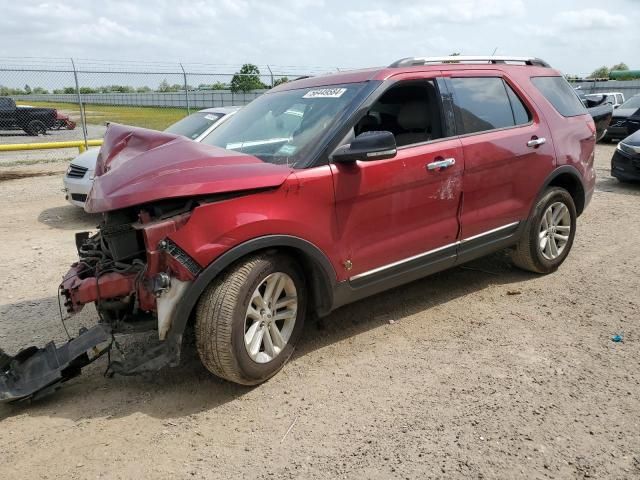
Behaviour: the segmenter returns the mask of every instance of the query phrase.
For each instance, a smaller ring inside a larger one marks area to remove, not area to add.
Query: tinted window
[[[212,125],[222,118],[223,114],[219,113],[214,113],[198,112],[188,116],[168,127],[165,131],[171,133],[184,136],[190,139],[195,139],[207,130]]]
[[[11,109],[11,111],[14,107],[14,103],[12,99],[10,98],[0,98],[0,109],[7,110]]]
[[[635,95],[621,105],[619,108],[623,109],[628,108],[640,108],[640,95]]]
[[[457,129],[459,133],[470,133],[514,126],[514,113],[502,79],[495,77],[477,77],[473,78],[451,78],[454,90],[454,97]]]
[[[389,131],[395,135],[397,147],[418,144],[438,139],[444,137],[442,127],[440,105],[436,83],[432,80],[403,82],[390,88],[375,102],[361,120],[355,125],[354,132],[356,136],[369,131]]]
[[[510,101],[513,113],[514,121],[516,125],[526,124],[531,121],[531,115],[523,103],[517,95],[508,84],[505,83],[505,87]]]
[[[531,81],[560,114],[566,117],[586,114],[585,108],[575,91],[563,77],[532,77]]]

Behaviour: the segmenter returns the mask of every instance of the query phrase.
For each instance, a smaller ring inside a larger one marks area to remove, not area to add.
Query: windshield
[[[619,108],[621,109],[628,108],[640,108],[640,95],[637,95],[632,97],[621,105]]]
[[[192,140],[196,139],[212,125],[225,115],[221,113],[217,113],[197,112],[186,117],[168,127],[165,131],[166,132],[187,137]]]
[[[255,156],[266,162],[291,166],[302,166],[307,160],[307,155],[314,148],[322,135],[327,132],[337,117],[344,111],[364,85],[363,83],[354,83],[292,90],[266,94],[256,99],[204,139],[203,143],[250,154]]]

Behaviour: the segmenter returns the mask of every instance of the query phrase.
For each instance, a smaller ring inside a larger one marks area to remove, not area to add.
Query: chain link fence
[[[588,80],[574,80],[570,82],[574,88],[578,87],[586,93],[584,94],[592,94],[616,92],[623,93],[625,98],[628,99],[633,96],[640,93],[640,80],[608,80],[604,81]]]
[[[110,62],[81,59],[0,58],[0,144],[15,144],[66,141],[84,141],[103,138],[108,121],[161,130],[189,114],[200,109],[225,106],[244,106],[276,84],[303,76],[325,73],[336,70],[318,67],[255,65],[251,66],[144,62]],[[0,164],[71,158],[77,151],[66,149],[17,152],[0,152]],[[44,109],[46,120],[43,125],[34,122],[42,119],[35,109]],[[51,115],[57,116],[55,121],[50,119]],[[34,107],[27,110],[22,107]]]

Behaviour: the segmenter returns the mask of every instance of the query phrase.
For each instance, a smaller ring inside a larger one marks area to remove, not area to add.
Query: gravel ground
[[[102,376],[104,364],[95,364],[55,395],[30,405],[0,406],[1,478],[458,478],[640,478],[640,276],[640,208],[640,185],[621,185],[607,175],[613,146],[598,146],[597,158],[599,181],[591,206],[580,219],[572,253],[558,272],[548,276],[531,275],[512,268],[503,252],[340,309],[324,321],[324,328],[308,323],[298,351],[283,371],[264,385],[248,389],[220,381],[206,373],[192,348],[187,348],[182,365],[150,376],[107,379]],[[4,280],[0,286],[0,344],[11,354],[24,345],[65,339],[57,316],[56,285],[74,257],[73,231],[90,228],[99,221],[64,203],[58,177],[46,176],[0,182],[0,268]],[[70,328],[94,324],[96,311],[88,307],[70,322]],[[614,344],[611,335],[620,333],[625,341]],[[133,348],[139,340],[132,337],[125,342]]]
[[[6,144],[55,142],[83,140],[82,127],[78,122],[78,126],[73,130],[54,130],[48,131],[46,135],[38,136],[31,136],[20,130],[0,131],[0,145]],[[37,150],[29,150],[14,152],[0,152],[0,167],[4,165],[29,162],[42,161],[55,161],[73,159],[78,153],[78,148],[71,148],[69,149]],[[87,127],[87,138],[92,139],[102,139],[107,128],[102,125],[92,125],[90,123]]]

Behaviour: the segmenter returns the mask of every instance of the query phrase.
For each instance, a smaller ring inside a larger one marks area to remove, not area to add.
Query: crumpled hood
[[[85,211],[92,213],[105,212],[164,199],[212,194],[280,186],[293,170],[289,167],[266,163],[253,156],[191,141],[184,137],[157,131],[115,124],[109,124],[98,158],[93,186],[85,204]]]

